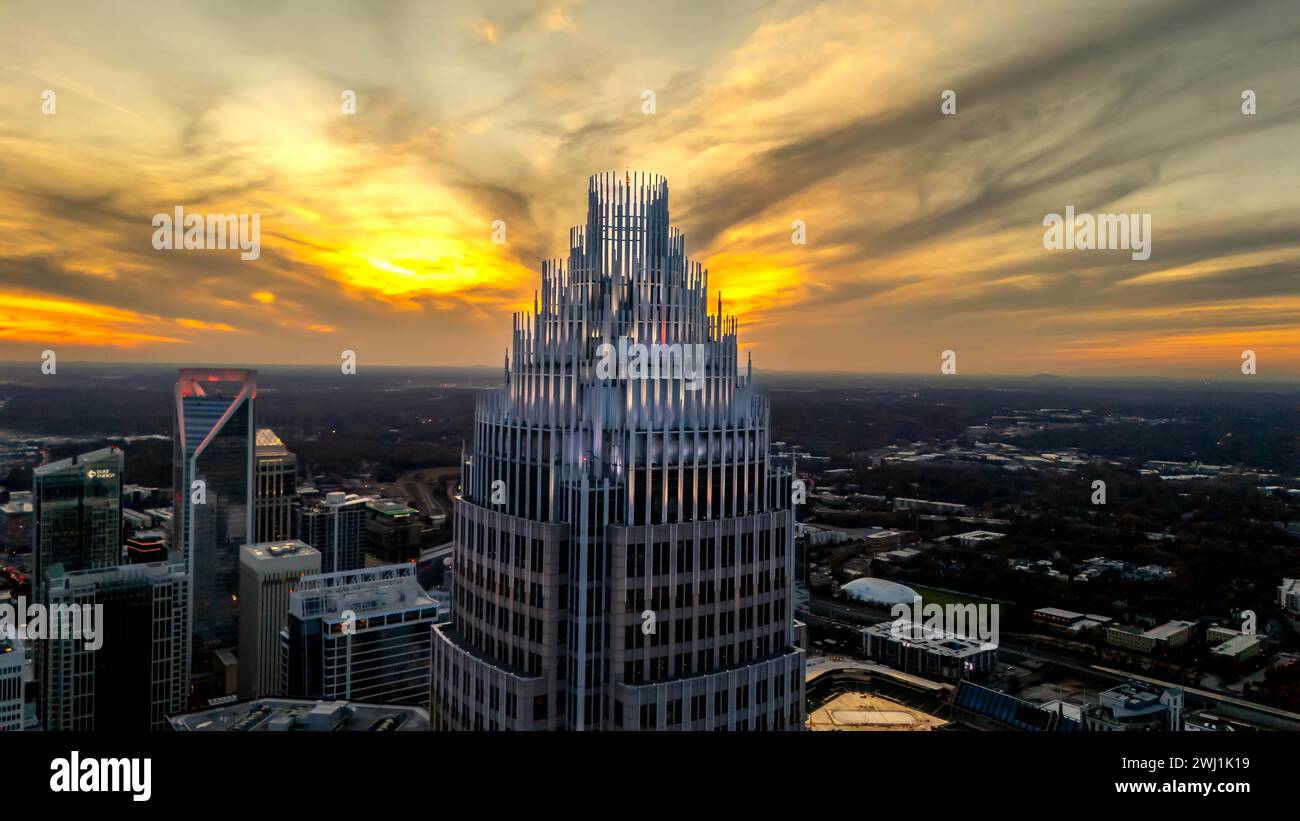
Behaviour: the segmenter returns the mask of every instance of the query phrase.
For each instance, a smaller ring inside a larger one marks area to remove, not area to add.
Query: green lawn
[[[933,603],[941,605],[954,604],[1004,604],[1004,602],[975,595],[945,590],[904,582],[920,596],[925,604]]]

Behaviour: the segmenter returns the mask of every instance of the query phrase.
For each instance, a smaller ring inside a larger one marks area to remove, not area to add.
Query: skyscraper
[[[237,644],[237,596],[240,547],[253,541],[256,371],[249,370],[181,369],[175,389],[174,504],[171,541],[192,577],[194,648],[198,664],[207,665],[209,651]]]
[[[770,463],[768,403],[753,391],[751,369],[739,366],[736,319],[708,311],[707,273],[686,257],[684,236],[670,226],[667,182],[656,175],[604,174],[589,180],[587,224],[571,230],[568,260],[543,263],[541,290],[531,313],[516,314],[503,387],[484,394],[477,405],[473,438],[462,468],[462,494],[456,505],[452,621],[434,630],[433,725],[451,729],[801,729],[803,722],[804,652],[796,647],[792,612],[793,518],[789,469]]]
[[[255,499],[254,530],[256,543],[286,540],[291,539],[293,524],[293,505],[296,495],[296,458],[270,428],[260,428],[256,435]]]
[[[123,452],[116,447],[109,447],[39,466],[33,469],[33,532],[34,587],[38,600],[42,594],[43,580],[53,566],[60,565],[65,573],[120,564],[122,547],[121,498]]]
[[[299,698],[419,705],[426,706],[430,695],[431,655],[431,630],[442,614],[436,601],[419,586],[413,564],[397,564],[303,577],[289,596],[287,625],[281,634],[282,695]]]
[[[321,554],[310,546],[296,539],[244,545],[241,551],[240,588],[239,696],[242,700],[279,694],[280,672],[280,633],[286,624],[289,594],[303,576],[316,575],[321,572]]]
[[[98,648],[83,637],[48,639],[41,658],[42,715],[45,729],[53,731],[137,731],[165,729],[167,716],[184,710],[189,688],[190,658],[190,578],[181,564],[155,563],[62,573],[55,567],[48,579],[48,597],[53,613],[102,606],[102,618],[96,626]]]
[[[367,506],[372,498],[339,492],[329,492],[322,500],[296,508],[296,538],[316,548],[321,554],[321,573],[358,569],[364,566],[364,550],[366,535]]]

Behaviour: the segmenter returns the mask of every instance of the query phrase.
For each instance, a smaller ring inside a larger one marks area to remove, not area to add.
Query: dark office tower
[[[658,176],[618,174],[594,176],[589,182],[587,224],[571,230],[568,260],[543,263],[540,294],[531,312],[516,315],[503,388],[481,394],[455,512],[452,621],[435,629],[432,718],[437,728],[612,730],[802,729],[804,652],[796,647],[792,614],[793,522],[789,471],[770,462],[768,403],[753,391],[750,368],[739,366],[736,319],[708,311],[706,271],[686,257],[684,236],[670,226],[667,182]]]
[[[281,694],[292,697],[427,706],[430,693],[431,655],[431,628],[440,618],[439,604],[418,585],[415,565],[405,563],[302,577],[289,594],[286,627],[281,632]]]
[[[270,428],[262,428],[257,431],[256,442],[254,529],[257,542],[285,541],[291,538],[293,523],[293,507],[296,496],[296,458]]]
[[[183,369],[179,372],[175,395],[173,547],[189,571],[193,582],[193,621],[196,674],[206,669],[209,652],[237,645],[237,600],[240,547],[253,541],[256,372],[251,370]]]
[[[373,498],[338,492],[329,492],[323,500],[298,507],[296,511],[297,524],[295,537],[321,552],[321,573],[358,569],[364,566],[364,549],[366,538],[367,505]]]
[[[166,729],[166,717],[185,710],[190,675],[189,578],[182,564],[157,563],[145,565],[126,565],[64,574],[55,567],[49,577],[48,597],[52,614],[60,613],[66,624],[78,616],[83,630],[93,625],[94,636],[48,639],[41,657],[42,719],[46,731],[137,731]]]
[[[123,452],[114,446],[39,466],[33,470],[33,537],[34,583],[37,599],[42,595],[43,579],[56,564],[65,572],[119,565],[122,546],[121,480],[123,465]]]

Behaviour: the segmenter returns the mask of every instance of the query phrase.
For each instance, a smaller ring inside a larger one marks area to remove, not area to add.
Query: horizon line
[[[1239,381],[1236,377],[1199,374],[1163,374],[1144,372],[1108,375],[1059,373],[1042,371],[1032,373],[984,372],[946,374],[910,371],[785,370],[755,367],[754,373],[784,376],[825,376],[883,378],[945,378],[957,380],[980,379],[994,379],[1084,381],[1158,380],[1168,382],[1201,382],[1235,384]],[[61,365],[100,367],[143,367],[184,369],[189,368],[294,368],[335,370],[338,364],[287,362],[253,363],[239,362],[195,362],[191,360],[166,361],[66,360]],[[480,370],[500,373],[502,365],[368,364],[366,369],[401,370]],[[1286,375],[1271,377],[1252,375],[1250,382],[1257,384],[1293,384],[1300,388],[1300,375]],[[42,363],[25,360],[0,360],[0,368],[32,368],[39,372]]]

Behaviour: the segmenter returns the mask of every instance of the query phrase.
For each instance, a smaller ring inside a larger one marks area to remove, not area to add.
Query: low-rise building
[[[1256,635],[1237,633],[1236,635],[1214,645],[1210,652],[1213,659],[1225,659],[1238,663],[1245,661],[1258,655],[1262,649],[1261,643]]]
[[[1065,629],[1086,618],[1085,614],[1053,607],[1045,607],[1034,610],[1033,619],[1038,622],[1051,626]]]
[[[1158,649],[1169,649],[1184,645],[1188,642],[1193,625],[1191,622],[1174,620],[1145,631],[1137,627],[1126,625],[1113,625],[1106,630],[1106,641],[1110,644],[1143,653],[1149,654]]]
[[[862,629],[863,652],[867,657],[900,670],[933,679],[952,682],[968,679],[979,679],[990,673],[996,664],[996,647],[976,639],[953,635],[931,629],[922,623],[904,620],[876,624]]]
[[[1085,707],[1083,713],[1085,729],[1092,731],[1174,730],[1182,730],[1184,695],[1181,688],[1167,688],[1133,679],[1100,694],[1098,704]]]
[[[892,503],[894,511],[914,511],[941,514],[959,515],[966,512],[967,506],[962,504],[902,497],[895,497]]]
[[[991,531],[981,530],[976,530],[950,536],[950,541],[964,547],[975,547],[987,542],[994,541],[1003,538],[1004,534]]]

